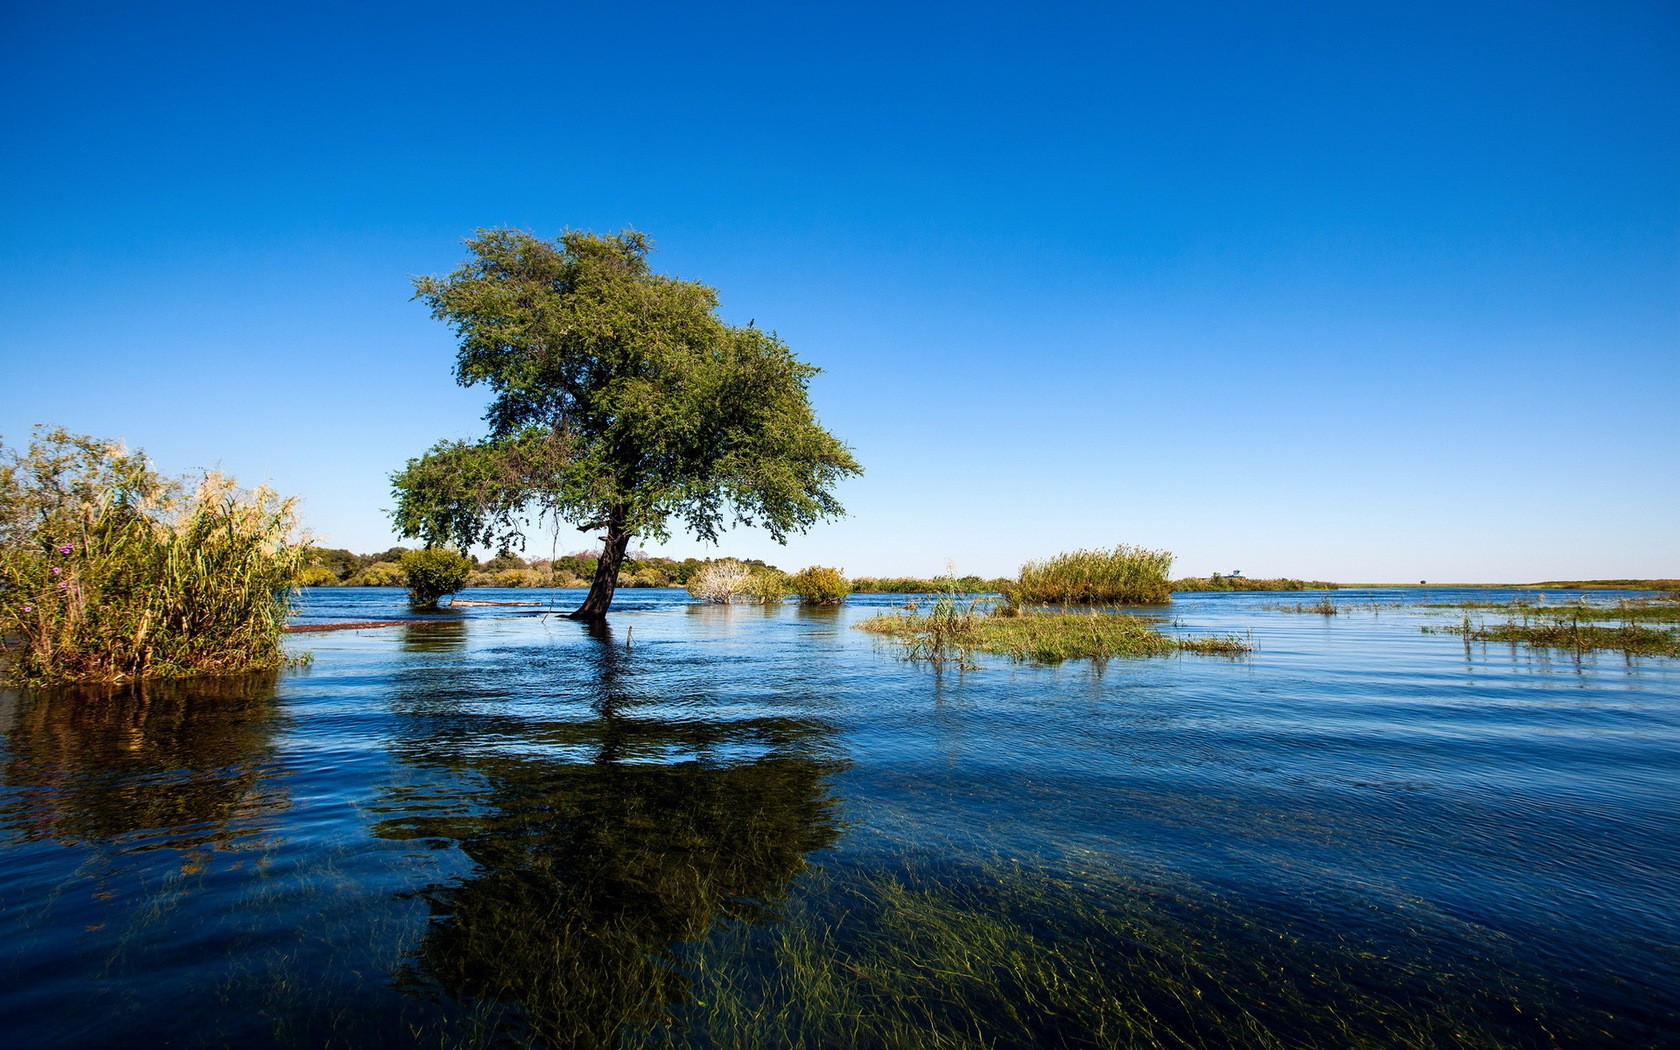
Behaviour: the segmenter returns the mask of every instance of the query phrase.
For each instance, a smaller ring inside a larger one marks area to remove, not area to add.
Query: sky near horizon
[[[5,4],[0,11],[0,441],[19,446],[37,422],[127,440],[172,474],[215,467],[303,498],[305,520],[325,544],[372,552],[392,545],[388,475],[439,439],[481,436],[485,391],[454,386],[452,333],[411,298],[413,276],[452,271],[475,228],[643,230],[655,239],[654,269],[718,287],[726,320],[774,330],[822,373],[810,388],[821,422],[852,447],[867,473],[838,490],[850,514],[779,547],[760,532],[736,531],[714,550],[682,536],[654,551],[838,565],[853,575],[1012,574],[1025,558],[1122,542],[1175,551],[1175,574],[1226,572],[1360,582],[1680,577],[1680,6],[1599,0],[1593,3],[1004,5],[371,4]],[[571,528],[533,536],[528,554],[580,549],[591,541]]]

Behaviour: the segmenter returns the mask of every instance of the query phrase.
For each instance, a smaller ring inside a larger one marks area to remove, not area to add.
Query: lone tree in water
[[[515,230],[497,229],[466,242],[473,255],[450,276],[415,280],[416,294],[460,336],[455,377],[461,385],[487,384],[495,394],[485,414],[491,432],[479,442],[444,441],[394,475],[395,521],[402,534],[433,544],[506,547],[523,541],[523,526],[535,512],[605,534],[598,569],[577,618],[598,620],[610,608],[619,569],[632,538],[666,539],[672,517],[707,542],[732,523],[762,526],[778,541],[844,511],[829,490],[844,475],[862,473],[847,447],[817,423],[807,395],[807,381],[820,370],[796,359],[780,339],[753,326],[731,327],[716,317],[717,293],[705,285],[654,274],[647,263],[650,240],[632,229],[610,236],[568,231],[554,244]]]

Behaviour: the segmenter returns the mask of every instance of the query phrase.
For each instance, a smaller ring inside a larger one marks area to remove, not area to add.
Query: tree
[[[862,473],[847,447],[817,423],[806,388],[819,369],[799,361],[774,333],[727,325],[717,317],[717,292],[701,283],[654,274],[647,263],[651,242],[636,230],[608,236],[572,231],[551,243],[515,230],[486,230],[467,242],[472,256],[450,276],[418,278],[415,294],[458,333],[457,382],[490,387],[489,434],[477,442],[443,441],[393,476],[396,524],[403,535],[462,547],[522,545],[524,524],[533,512],[605,534],[589,594],[573,617],[596,620],[606,615],[630,540],[666,538],[673,517],[699,538],[715,542],[720,530],[736,523],[763,527],[778,541],[844,511],[830,490],[845,475]]]

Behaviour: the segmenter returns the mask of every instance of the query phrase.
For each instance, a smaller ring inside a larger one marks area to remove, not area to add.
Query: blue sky
[[[840,492],[852,514],[781,547],[756,532],[730,535],[721,552],[862,574],[1011,573],[1026,558],[1122,541],[1175,551],[1182,574],[1230,570],[1361,582],[1680,576],[1680,10],[1670,3],[1085,5],[672,5],[668,4],[6,5],[0,11],[0,436],[14,445],[38,422],[129,440],[173,473],[215,466],[303,497],[307,522],[329,544],[373,551],[390,545],[388,474],[441,438],[479,435],[484,393],[453,386],[451,334],[410,299],[413,275],[452,270],[475,227],[644,229],[657,241],[656,268],[719,287],[728,319],[774,329],[823,372],[811,389],[820,415],[867,469]],[[571,529],[532,548],[588,544]],[[709,552],[679,538],[668,554]]]

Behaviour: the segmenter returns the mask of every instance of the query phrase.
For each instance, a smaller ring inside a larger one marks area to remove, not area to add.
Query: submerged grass
[[[1282,603],[1265,606],[1268,610],[1284,612],[1314,614],[1328,616],[1337,615],[1341,608],[1326,595],[1318,602],[1310,605],[1303,603]]]
[[[967,870],[820,876],[774,927],[720,929],[692,951],[685,966],[691,997],[664,1025],[626,1032],[621,1045],[636,1047],[702,1045],[804,1047],[968,1048],[973,1047],[1494,1047],[1539,1040],[1552,1021],[1539,990],[1502,972],[1477,975],[1476,989],[1417,945],[1401,953],[1344,932],[1329,946],[1224,903],[1217,894],[1138,881],[1113,871],[1106,859],[1091,853],[1058,870],[999,860]]]
[[[928,615],[904,614],[877,616],[858,625],[860,629],[887,636],[904,645],[907,659],[971,667],[973,652],[1000,654],[1015,660],[1051,664],[1071,659],[1097,659],[1158,656],[1178,652],[1237,656],[1252,652],[1252,641],[1238,636],[1171,637],[1154,628],[1155,621],[1129,615],[1103,612],[1027,612],[1007,605],[987,615],[972,602],[965,604],[941,595]]]

